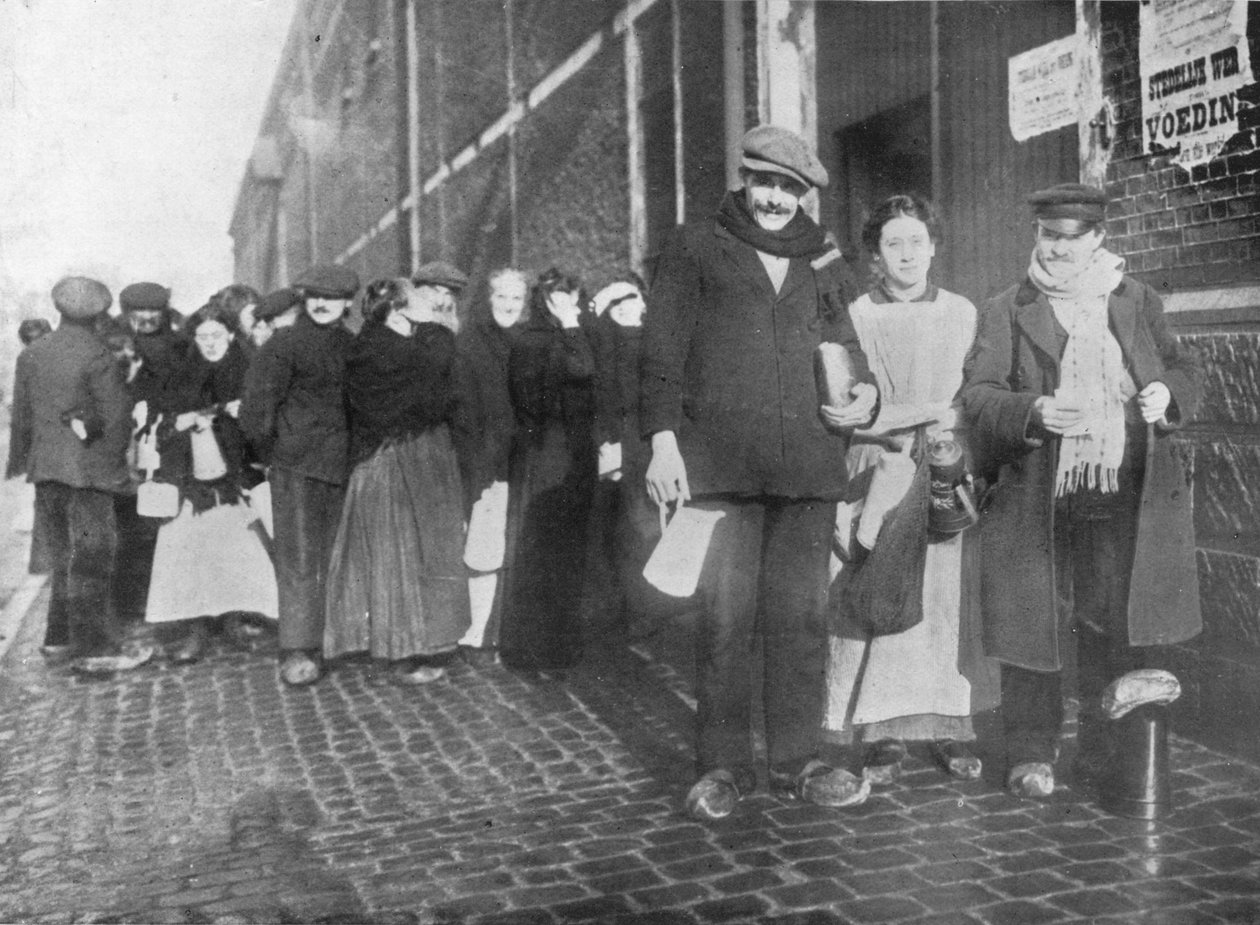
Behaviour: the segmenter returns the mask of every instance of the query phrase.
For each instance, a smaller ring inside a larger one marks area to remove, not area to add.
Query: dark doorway
[[[868,257],[861,248],[861,232],[863,224],[875,206],[893,194],[913,193],[932,199],[931,113],[929,96],[924,95],[899,106],[885,110],[861,122],[839,129],[835,136],[840,159],[838,174],[841,188],[841,249],[861,277],[866,277]]]

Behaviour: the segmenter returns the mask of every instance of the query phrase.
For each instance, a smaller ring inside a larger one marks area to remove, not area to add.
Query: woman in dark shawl
[[[186,631],[170,655],[176,663],[197,661],[204,652],[211,617],[227,614],[260,614],[273,620],[278,616],[276,578],[257,516],[247,504],[247,491],[257,480],[257,472],[246,464],[246,444],[237,420],[248,361],[234,337],[237,321],[234,312],[213,302],[195,312],[184,327],[193,337],[182,359],[175,364],[158,400],[156,424],[160,462],[157,480],[175,485],[180,492],[179,513],[158,531],[145,614],[147,623],[182,622]]]
[[[593,352],[579,321],[585,300],[577,280],[552,268],[541,276],[531,294],[531,318],[512,348],[509,365],[509,384],[518,427],[511,462],[507,547],[513,555],[506,572],[505,607],[500,639],[503,664],[519,669],[539,671],[570,668],[581,656],[580,607],[587,551],[587,525],[597,470],[593,433]]]
[[[391,663],[397,679],[405,683],[427,683],[443,676],[445,661],[469,626],[467,575],[463,562],[465,504],[456,444],[464,438],[463,409],[458,393],[454,333],[436,320],[433,307],[407,279],[369,288],[377,297],[366,309],[365,323],[348,355],[346,379],[353,467],[330,565],[324,655],[329,658],[362,650]]]

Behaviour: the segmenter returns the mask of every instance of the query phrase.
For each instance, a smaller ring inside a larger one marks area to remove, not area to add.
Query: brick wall
[[[1229,751],[1260,759],[1260,576],[1260,531],[1256,521],[1260,492],[1260,388],[1256,359],[1260,354],[1260,304],[1236,304],[1229,311],[1183,311],[1169,316],[1180,338],[1200,354],[1207,374],[1205,400],[1198,415],[1179,437],[1193,458],[1196,538],[1205,629],[1201,638],[1179,650],[1175,665],[1186,689],[1178,716],[1180,730]],[[1260,282],[1260,85],[1240,92],[1239,131],[1216,160],[1188,171],[1172,163],[1171,155],[1143,155],[1137,4],[1106,3],[1102,5],[1105,91],[1115,106],[1117,121],[1106,184],[1113,203],[1107,229],[1112,248],[1127,258],[1130,272],[1182,306],[1194,303],[1194,291],[1253,286]],[[1260,21],[1253,3],[1249,29],[1252,61],[1260,54]]]
[[[1260,258],[1260,145],[1256,136],[1260,126],[1260,84],[1254,84],[1239,94],[1239,134],[1225,147],[1223,156],[1189,171],[1173,164],[1171,155],[1143,156],[1143,132],[1138,49],[1138,3],[1103,3],[1104,80],[1107,94],[1115,106],[1116,123],[1107,188],[1113,204],[1107,230],[1116,249],[1127,257],[1131,273],[1164,291],[1257,281]],[[1252,61],[1260,60],[1260,17],[1253,3],[1248,27]]]

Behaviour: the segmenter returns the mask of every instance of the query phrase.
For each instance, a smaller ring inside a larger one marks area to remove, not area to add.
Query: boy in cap
[[[1071,182],[1029,196],[1035,221],[1032,257],[1024,279],[989,302],[967,370],[963,398],[977,461],[994,487],[981,523],[981,586],[986,654],[1002,662],[1002,697],[1008,759],[1007,786],[1017,795],[1041,797],[1052,793],[1062,710],[1062,633],[1076,635],[1081,716],[1079,741],[1086,766],[1107,746],[1100,732],[1100,698],[1107,681],[1157,655],[1156,647],[1187,640],[1201,630],[1189,479],[1169,436],[1193,416],[1201,398],[1203,374],[1195,358],[1168,333],[1160,299],[1151,287],[1125,274],[1123,260],[1103,247],[1106,197],[1101,190]]]
[[[24,472],[36,488],[36,517],[45,536],[52,567],[52,588],[43,652],[50,657],[76,659],[75,668],[94,673],[131,670],[150,660],[153,647],[143,646],[125,650],[111,595],[116,556],[115,493],[125,490],[129,482],[126,454],[130,433],[130,404],[116,360],[94,332],[95,319],[109,308],[113,298],[103,283],[83,277],[67,277],[55,285],[51,294],[62,321],[56,330],[31,344],[18,358],[11,423],[11,475]]]
[[[239,421],[256,452],[267,463],[272,495],[276,571],[279,587],[279,635],[282,681],[295,686],[312,684],[321,677],[325,610],[325,583],[330,554],[340,517],[348,466],[348,432],[345,391],[345,358],[354,338],[341,322],[360,285],[353,270],[336,265],[319,265],[302,274],[291,286],[303,307],[294,325],[278,332],[259,351],[249,371]]]
[[[255,350],[261,348],[278,330],[292,326],[302,309],[302,298],[291,288],[286,287],[272,292],[262,298],[254,311],[254,325],[246,333]]]
[[[725,817],[756,786],[751,737],[754,633],[763,638],[763,707],[772,791],[782,796],[835,807],[864,800],[867,790],[851,772],[826,766],[818,757],[825,687],[827,568],[837,500],[846,489],[846,430],[868,423],[877,395],[846,306],[855,287],[839,254],[800,206],[809,190],[828,184],[827,172],[802,138],[777,126],[759,126],[743,136],[742,188],[728,193],[713,217],[679,228],[663,250],[646,312],[641,369],[641,428],[653,451],[646,477],[649,494],[660,505],[681,501],[719,514],[698,589],[702,619],[697,631],[698,713],[697,781],[687,796],[687,810],[699,820]],[[813,371],[815,349],[826,340],[847,346],[859,374],[851,404],[830,414],[837,434],[823,425]]]

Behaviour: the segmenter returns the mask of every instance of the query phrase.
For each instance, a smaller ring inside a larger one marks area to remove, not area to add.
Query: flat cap
[[[268,294],[260,300],[254,312],[255,321],[270,321],[299,304],[301,300],[298,294],[292,288],[283,288]]]
[[[335,299],[352,299],[359,288],[359,279],[357,274],[350,268],[334,264],[312,266],[291,283],[291,288],[298,291],[303,297],[308,297]]]
[[[142,282],[129,285],[122,290],[119,297],[121,308],[125,311],[135,310],[144,311],[160,311],[169,308],[170,290],[156,283],[150,282]]]
[[[742,142],[742,166],[751,170],[774,172],[792,177],[808,187],[826,187],[829,181],[828,173],[815,154],[801,137],[786,129],[771,125],[762,125],[749,130],[744,136]]]
[[[109,290],[105,285],[94,279],[79,276],[65,277],[53,286],[51,293],[55,308],[65,317],[72,319],[89,319],[106,311],[112,303],[113,299]]]
[[[1065,183],[1038,191],[1028,196],[1027,200],[1032,208],[1035,217],[1040,220],[1071,220],[1079,222],[1100,222],[1104,219],[1107,196],[1102,190],[1079,183]]]
[[[455,291],[460,291],[467,286],[468,278],[461,270],[451,264],[440,260],[426,263],[419,268],[411,278],[414,285],[438,285],[445,286]]]

